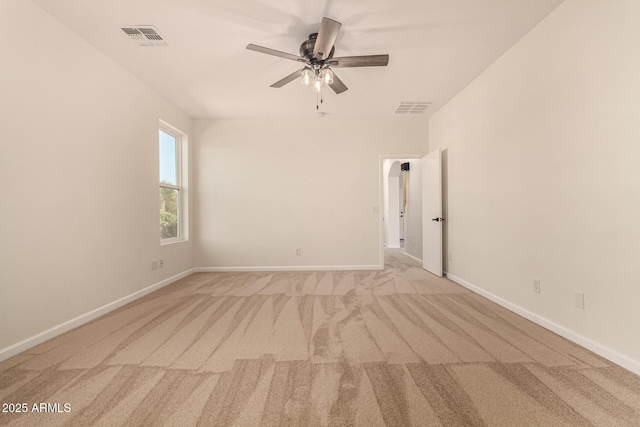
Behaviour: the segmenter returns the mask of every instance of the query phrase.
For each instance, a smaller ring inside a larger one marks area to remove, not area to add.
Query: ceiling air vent
[[[139,46],[167,46],[167,44],[154,26],[133,26],[129,27],[123,27],[121,28],[124,33]]]
[[[395,108],[394,114],[419,114],[424,113],[426,109],[430,106],[432,102],[424,101],[403,101]]]

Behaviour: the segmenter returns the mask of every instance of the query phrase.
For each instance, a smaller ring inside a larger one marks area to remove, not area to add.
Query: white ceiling
[[[430,101],[434,103],[421,118],[434,113],[560,4],[563,0],[284,0],[278,1],[258,0],[31,0],[91,44],[195,118],[291,117],[317,114],[315,93],[295,81],[279,89],[269,88],[271,84],[301,67],[299,63],[246,50],[245,46],[251,43],[295,54],[309,34],[317,31],[323,15],[343,23],[335,45],[336,57],[388,53],[390,58],[388,67],[352,68],[334,70],[350,89],[339,96],[327,90],[320,111],[330,115],[354,117],[375,117],[390,116],[401,101]],[[154,25],[167,42],[169,47],[137,47],[119,28],[136,25]]]

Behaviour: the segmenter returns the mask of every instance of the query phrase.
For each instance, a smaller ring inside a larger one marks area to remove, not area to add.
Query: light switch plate
[[[583,292],[575,291],[574,296],[574,306],[580,309],[584,309],[584,294]]]

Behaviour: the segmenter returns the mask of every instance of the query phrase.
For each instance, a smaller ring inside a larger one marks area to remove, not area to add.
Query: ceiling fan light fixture
[[[324,84],[323,80],[319,78],[316,78],[313,82],[313,91],[317,93],[321,92],[323,88]]]
[[[312,72],[309,68],[305,67],[302,72],[302,75],[301,82],[304,86],[308,86],[311,84],[313,75]]]
[[[334,83],[333,73],[331,69],[327,68],[323,69],[321,74],[321,78],[324,84],[330,85]]]
[[[252,44],[247,44],[246,49],[260,53],[266,54],[305,64],[301,70],[299,69],[271,85],[274,88],[279,88],[301,77],[300,83],[305,86],[310,86],[316,93],[321,95],[326,86],[338,95],[349,89],[332,70],[331,67],[338,68],[368,67],[387,66],[389,61],[389,54],[340,57],[334,57],[335,49],[334,43],[337,39],[342,23],[323,17],[318,32],[310,34],[308,39],[300,45],[300,56]],[[318,96],[319,102],[322,103],[322,96]]]

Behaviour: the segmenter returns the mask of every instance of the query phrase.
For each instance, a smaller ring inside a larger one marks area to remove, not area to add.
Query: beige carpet
[[[53,425],[172,425],[271,426],[362,425],[561,426],[565,425],[640,426],[640,378],[586,350],[450,282],[432,276],[398,252],[388,252],[384,272],[196,273],[73,331],[42,344],[0,364],[0,403],[28,403],[28,413],[0,413],[0,424],[36,426]],[[34,403],[50,403],[50,409],[63,411],[68,403],[71,412],[32,412]]]

